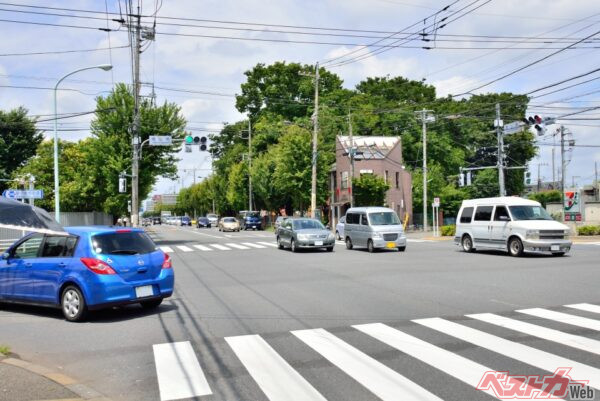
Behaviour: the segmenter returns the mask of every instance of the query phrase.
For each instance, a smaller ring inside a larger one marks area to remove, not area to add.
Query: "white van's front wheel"
[[[474,252],[473,242],[471,237],[467,234],[462,237],[462,242],[461,240],[462,247],[465,252],[470,253]]]
[[[524,250],[522,241],[517,237],[512,237],[509,241],[508,246],[508,250],[511,256],[522,256]]]

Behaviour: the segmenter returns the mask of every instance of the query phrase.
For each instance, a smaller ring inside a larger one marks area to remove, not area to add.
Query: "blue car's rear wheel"
[[[61,298],[61,309],[66,320],[73,322],[75,322],[83,320],[87,312],[87,306],[81,290],[73,285],[68,285],[63,291]]]

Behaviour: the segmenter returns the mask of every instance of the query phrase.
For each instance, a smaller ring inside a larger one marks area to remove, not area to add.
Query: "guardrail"
[[[4,240],[0,240],[0,253],[3,252],[18,239],[2,239]]]

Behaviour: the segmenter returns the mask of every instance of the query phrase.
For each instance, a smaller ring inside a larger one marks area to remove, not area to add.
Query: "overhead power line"
[[[32,52],[12,53],[8,53],[0,54],[0,57],[19,56],[30,56],[45,55],[60,54],[77,53],[81,53],[101,51],[110,50],[107,46],[106,48],[86,49],[66,50],[48,51]],[[116,49],[129,48],[129,46],[113,46],[112,49]]]

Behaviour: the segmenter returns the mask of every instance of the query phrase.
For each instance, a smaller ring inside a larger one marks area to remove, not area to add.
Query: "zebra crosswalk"
[[[195,244],[182,245],[164,246],[159,246],[159,248],[166,253],[182,252],[185,253],[199,251],[203,252],[218,251],[244,250],[259,249],[276,248],[277,244],[271,242],[261,241],[259,242],[249,242],[235,243],[231,242],[223,243]]]
[[[266,337],[256,334],[225,337],[219,363],[229,363],[228,371],[252,381],[260,390],[266,399],[273,401],[295,400],[322,401],[342,391],[340,381],[350,380],[376,398],[384,400],[444,400],[444,392],[433,385],[433,380],[421,379],[402,370],[406,364],[409,371],[418,363],[422,364],[430,376],[442,375],[441,381],[447,388],[453,379],[473,392],[468,399],[478,399],[489,396],[500,399],[509,399],[500,395],[498,387],[481,385],[483,377],[491,372],[506,372],[509,368],[472,359],[473,353],[461,354],[460,349],[469,348],[502,356],[501,361],[509,360],[536,368],[535,373],[544,376],[568,367],[569,379],[586,382],[593,391],[600,392],[600,370],[598,363],[581,363],[582,354],[600,355],[600,340],[593,337],[597,327],[590,322],[599,323],[600,305],[581,303],[562,306],[563,312],[540,308],[513,311],[510,317],[492,313],[467,314],[459,319],[438,317],[417,319],[394,326],[383,323],[358,324],[347,328],[327,329],[320,328],[296,330],[276,336],[272,334]],[[161,401],[189,397],[218,396],[224,381],[236,381],[236,385],[248,382],[236,377],[217,377],[203,374],[198,357],[203,360],[203,348],[194,350],[189,342],[153,345]],[[537,394],[536,399],[556,398],[552,386],[544,387],[536,380],[528,380],[518,372],[511,372],[502,381],[502,387],[515,388],[526,394]],[[323,374],[324,369],[332,369],[342,375],[343,380],[319,381],[318,376]],[[282,351],[288,348],[301,349],[306,356],[299,360]],[[373,341],[390,351],[373,353],[366,345]],[[448,348],[447,341],[436,343],[435,334],[455,339],[457,343]],[[562,347],[557,354],[548,351],[548,346],[540,345],[539,340]],[[314,375],[306,372],[308,359],[312,368],[320,371]],[[574,334],[573,325],[589,329]],[[572,357],[565,356],[565,349],[572,349],[576,351]],[[527,336],[535,338],[535,342],[529,341]],[[531,316],[535,317],[535,324],[531,323]],[[324,383],[334,388],[324,388]]]

